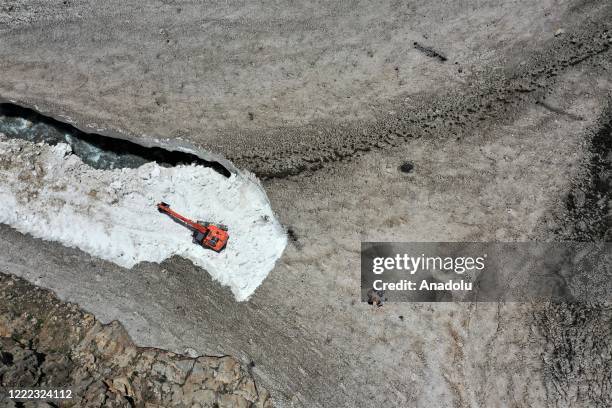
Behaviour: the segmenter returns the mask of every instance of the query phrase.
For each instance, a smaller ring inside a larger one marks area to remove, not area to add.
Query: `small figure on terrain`
[[[378,291],[372,288],[370,288],[367,293],[367,303],[374,306],[375,307],[382,307],[383,303],[386,299],[384,296],[385,291],[383,290],[378,290]]]

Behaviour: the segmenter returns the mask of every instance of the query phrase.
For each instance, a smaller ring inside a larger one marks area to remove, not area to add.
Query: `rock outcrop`
[[[114,322],[107,325],[102,324],[93,316],[82,311],[75,305],[61,302],[49,291],[40,289],[20,279],[0,274],[0,388],[0,406],[25,406],[17,403],[24,402],[26,406],[104,407],[272,407],[268,392],[257,387],[250,373],[234,358],[229,356],[217,357],[206,356],[192,357],[151,348],[142,348],[135,346],[120,323]],[[45,401],[8,400],[7,389],[72,389],[72,399]]]

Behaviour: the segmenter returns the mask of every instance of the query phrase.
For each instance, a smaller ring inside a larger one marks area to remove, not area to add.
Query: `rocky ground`
[[[2,390],[27,388],[46,389],[70,389],[74,398],[67,400],[53,400],[38,405],[31,401],[9,400],[5,391],[0,396],[0,404],[5,407],[26,407],[30,406],[69,407],[272,407],[267,390],[255,384],[248,367],[244,367],[235,359],[229,356],[218,357],[181,355],[157,349],[136,347],[120,323],[101,324],[93,315],[83,312],[77,305],[61,302],[49,290],[42,290],[22,280],[2,274],[0,278],[0,386]]]
[[[567,1],[449,2],[350,2],[315,4],[216,2],[204,8],[192,2],[110,2],[93,7],[83,0],[56,4],[40,1],[17,1],[1,9],[0,97],[36,109],[86,130],[168,147],[190,146],[209,158],[223,156],[262,177],[271,205],[292,238],[282,257],[248,303],[239,303],[204,271],[181,258],[125,269],[54,242],[35,239],[0,224],[0,271],[20,276],[95,314],[103,322],[119,320],[137,344],[180,352],[192,347],[200,354],[235,356],[271,394],[278,406],[362,406],[487,407],[491,406],[608,407],[611,403],[612,343],[610,306],[596,301],[589,305],[495,304],[388,304],[376,311],[359,301],[359,250],[361,241],[495,241],[610,240],[612,41],[612,8],[608,1]]]

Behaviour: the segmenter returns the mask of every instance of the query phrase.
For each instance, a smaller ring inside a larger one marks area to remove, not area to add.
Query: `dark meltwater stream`
[[[161,165],[168,167],[180,164],[196,164],[211,167],[218,172],[228,177],[232,174],[219,163],[206,161],[193,154],[175,151],[171,151],[156,147],[149,148],[127,141],[95,134],[85,133],[72,126],[42,115],[34,111],[11,104],[0,104],[0,133],[4,133],[7,137],[23,139],[36,143],[43,142],[53,145],[60,143],[65,143],[71,146],[73,153],[80,157],[85,163],[97,169],[136,168],[148,162],[156,162]]]

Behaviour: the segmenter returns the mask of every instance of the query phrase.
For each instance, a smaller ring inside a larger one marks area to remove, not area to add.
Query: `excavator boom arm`
[[[169,206],[160,203],[158,205],[158,209],[163,212],[174,218],[179,220],[195,230],[205,233],[207,232],[207,229],[203,226],[176,212],[170,209]]]

